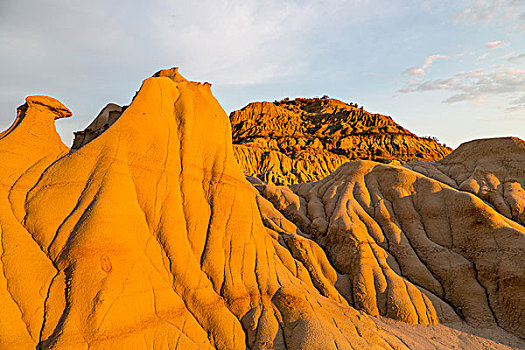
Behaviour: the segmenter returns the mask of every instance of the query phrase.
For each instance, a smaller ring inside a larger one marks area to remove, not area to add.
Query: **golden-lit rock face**
[[[353,104],[347,104],[335,99],[323,98],[299,98],[294,100],[283,100],[279,102],[260,102],[252,103],[240,110],[232,112],[230,116],[236,158],[246,174],[257,177],[266,182],[270,181],[276,184],[291,184],[317,181],[327,176],[348,160],[364,159],[377,161],[385,163],[414,160],[434,161],[443,158],[452,150],[430,138],[420,138],[394,122],[391,117],[369,113]]]
[[[524,343],[500,328],[519,334],[520,323],[523,264],[516,252],[523,251],[523,227],[493,210],[474,195],[457,190],[405,168],[369,162],[349,163],[321,182],[281,188],[252,179],[255,186],[246,181],[233,153],[229,119],[211,93],[210,85],[187,81],[173,68],[146,80],[130,106],[91,140],[84,140],[77,150],[67,150],[53,128],[53,120],[72,114],[54,98],[29,97],[12,127],[0,135],[2,185],[0,189],[0,349],[248,349],[416,349],[461,347],[471,349],[521,347]],[[463,323],[462,317],[471,325],[490,328],[482,334]],[[436,323],[444,321],[454,325],[457,330]],[[385,315],[404,323],[372,315]]]

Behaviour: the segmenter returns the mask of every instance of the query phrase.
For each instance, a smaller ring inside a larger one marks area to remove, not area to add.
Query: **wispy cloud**
[[[471,0],[466,8],[452,16],[452,20],[455,22],[461,22],[465,21],[473,23],[488,23],[493,21],[506,22],[516,21],[515,28],[520,30],[524,28],[525,22],[525,2],[521,0]]]
[[[449,57],[450,56],[443,55],[437,54],[439,55],[433,55],[426,58],[422,67],[424,69],[428,68],[435,60],[440,59],[448,59]]]
[[[428,56],[425,60],[421,67],[413,67],[409,68],[402,72],[402,74],[405,74],[411,76],[423,76],[426,74],[425,69],[429,68],[432,64],[435,61],[439,59],[447,59],[451,57],[449,56],[439,54],[435,54],[437,55]]]
[[[467,56],[465,55],[471,56],[475,55],[475,51],[470,51],[464,50],[466,51],[462,51],[459,53],[454,55],[454,57],[460,57]]]
[[[241,3],[222,1],[203,0],[197,5],[191,2],[161,0],[164,11],[155,13],[150,21],[161,52],[166,56],[183,63],[188,70],[200,70],[202,75],[224,84],[246,85],[259,83],[289,75],[301,70],[307,58],[298,59],[291,65],[291,59],[306,43],[299,34],[307,27],[307,23],[314,23],[316,10],[321,10],[308,0],[305,4],[290,1],[281,3],[275,0],[268,1],[263,4],[253,0],[247,0]]]
[[[525,111],[525,94],[520,97],[512,101],[511,102],[512,105],[508,107],[507,108],[508,111],[513,112],[521,111]]]
[[[504,119],[509,120],[517,120],[522,121],[520,120],[525,120],[525,115],[510,115],[505,117],[504,118]],[[525,109],[524,107],[523,109]]]
[[[514,53],[516,52],[509,52],[507,53],[506,53],[500,56],[500,59],[505,59],[510,57],[516,54]]]
[[[500,47],[504,44],[503,43],[502,41],[494,41],[492,42],[487,42],[485,45],[486,48],[489,49],[493,49],[499,47]]]
[[[165,57],[173,57],[173,62],[178,62],[191,71],[198,71],[200,75],[217,84],[233,86],[256,85],[289,77],[309,74],[312,68],[319,69],[318,62],[327,57],[325,48],[334,43],[347,25],[355,25],[384,16],[392,11],[401,11],[393,6],[386,6],[379,0],[364,1],[358,0],[351,1],[329,0],[322,2],[314,0],[205,0],[195,1],[173,0],[155,0],[163,11],[155,11],[150,23],[160,53]]]
[[[206,79],[220,85],[250,85],[263,83],[295,74],[305,74],[317,62],[317,56],[326,54],[321,48],[329,38],[333,38],[349,24],[362,23],[389,10],[377,0],[367,2],[330,0],[322,3],[314,0],[270,0],[262,2],[257,0],[204,0],[196,1],[174,0],[153,0],[149,2],[135,2],[124,12],[116,0],[69,1],[53,0],[43,2],[22,0],[0,0],[0,46],[2,50],[3,65],[22,67],[37,56],[40,62],[52,61],[44,71],[59,70],[66,65],[86,64],[111,73],[106,76],[113,76],[116,69],[136,70],[138,66],[147,66],[152,70],[171,65],[181,65],[184,71],[195,79]],[[316,40],[322,36],[325,40]]]
[[[453,103],[463,101],[475,100],[496,95],[503,95],[508,96],[510,102],[507,108],[510,111],[518,110],[521,106],[525,106],[525,94],[517,98],[516,95],[525,93],[525,70],[521,69],[506,67],[501,65],[489,70],[485,70],[479,69],[474,71],[458,73],[451,77],[444,79],[437,79],[410,83],[405,87],[398,91],[402,93],[409,93],[431,91],[449,91],[453,94],[442,102],[447,103]]]
[[[510,57],[508,59],[509,62],[520,64],[525,64],[525,53],[522,54]]]
[[[476,58],[476,60],[480,61],[486,59],[489,55],[488,51],[487,53],[485,53]]]
[[[506,108],[507,111],[512,112],[525,111],[525,105],[518,105],[516,106],[511,106]]]
[[[501,122],[502,120],[505,121],[518,121],[525,120],[525,115],[505,115],[502,119],[501,117],[485,118],[479,118],[478,120],[482,122]]]
[[[425,72],[423,68],[419,67],[411,67],[402,72],[402,74],[405,74],[411,76],[424,76],[425,74]]]

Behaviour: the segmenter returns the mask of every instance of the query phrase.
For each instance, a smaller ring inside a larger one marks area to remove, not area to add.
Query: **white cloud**
[[[156,13],[151,21],[160,48],[166,57],[173,57],[174,61],[181,62],[188,70],[199,70],[202,75],[225,84],[248,84],[259,83],[291,74],[301,69],[308,57],[297,57],[292,61],[295,52],[300,51],[305,42],[300,36],[301,32],[308,33],[308,23],[314,23],[318,8],[311,3],[281,2],[273,0],[262,3],[252,0],[240,2],[203,0],[197,6],[191,2],[173,2],[165,1],[162,12]]]
[[[510,57],[516,54],[514,53],[516,52],[508,52],[510,53],[506,53],[500,56],[500,59],[505,59]]]
[[[433,55],[426,58],[422,66],[423,69],[425,69],[429,67],[435,60],[440,59],[447,59],[451,57],[444,55],[437,54],[439,55]]]
[[[486,48],[489,49],[493,49],[499,47],[503,45],[503,42],[501,41],[495,41],[491,42],[487,42],[485,45]]]
[[[452,16],[452,20],[456,22],[487,23],[494,21],[503,22],[515,22],[515,28],[521,31],[525,22],[525,2],[521,0],[470,0],[468,3],[468,7]]]
[[[355,25],[399,11],[395,6],[385,6],[377,0],[363,2],[358,0],[345,2],[337,0],[328,0],[322,3],[314,0],[203,0],[197,1],[175,0],[153,0],[149,2],[132,1],[124,9],[118,0],[51,0],[42,2],[25,0],[0,0],[0,46],[2,50],[2,65],[15,70],[22,70],[38,58],[40,62],[47,62],[46,71],[59,71],[81,65],[93,66],[109,79],[115,75],[115,70],[132,70],[148,66],[151,71],[171,65],[181,65],[182,71],[196,79],[205,79],[217,84],[259,84],[294,74],[306,74],[324,52],[322,48],[329,40],[333,43],[349,24]],[[137,74],[143,77],[148,71]]]
[[[480,69],[469,72],[460,72],[449,78],[423,81],[410,83],[405,87],[398,91],[402,93],[409,93],[431,91],[451,91],[453,94],[442,102],[451,103],[472,100],[479,100],[483,98],[499,95],[507,96],[509,101],[507,109],[512,111],[520,109],[520,106],[525,106],[525,70],[521,69],[506,67],[501,65],[487,71]],[[520,93],[520,97],[515,97]]]
[[[511,102],[514,104],[518,104],[525,105],[525,94],[513,101]]]
[[[177,65],[189,79],[214,83],[214,91],[228,110],[263,94],[270,95],[269,87],[259,86],[270,82],[276,85],[308,80],[315,82],[315,76],[326,82],[325,73],[343,72],[347,74],[358,72],[362,62],[372,65],[368,57],[384,57],[385,45],[372,45],[376,23],[387,23],[394,18],[401,18],[409,9],[393,4],[386,4],[380,0],[328,0],[321,2],[313,0],[201,0],[197,1],[175,0],[128,1],[125,6],[119,0],[0,0],[0,106],[0,127],[9,123],[16,108],[27,94],[48,94],[58,98],[74,111],[76,116],[71,123],[77,125],[89,120],[110,99],[119,104],[127,103],[144,78],[160,69]],[[240,94],[230,92],[249,85],[250,93]],[[365,40],[367,49],[356,50]],[[362,35],[357,29],[367,28]],[[368,71],[381,68],[367,67]],[[70,121],[61,121],[62,126]]]
[[[426,57],[424,62],[421,67],[413,67],[409,68],[401,73],[407,75],[412,76],[423,76],[426,74],[425,69],[426,69],[431,66],[434,61],[438,59],[446,59],[450,58],[449,56],[437,54],[438,55],[434,55]]]
[[[511,105],[506,109],[511,112],[525,111],[525,94],[520,97],[512,101],[511,100]]]
[[[213,82],[225,85],[242,85],[259,84],[293,75],[306,74],[311,67],[316,65],[318,56],[324,54],[322,47],[330,42],[334,42],[343,28],[349,24],[355,25],[371,18],[373,13],[380,17],[388,9],[381,10],[378,0],[368,1],[351,1],[329,0],[322,2],[311,0],[269,0],[265,1],[253,0],[218,0],[182,1],[159,0],[162,10],[155,13],[150,22],[161,54],[166,57],[172,57],[173,62],[178,62],[190,71],[198,71],[200,75]]]
[[[476,58],[477,61],[478,59],[478,61],[486,59],[488,57],[489,53],[487,53],[489,52],[485,53]]]
[[[425,72],[423,68],[419,67],[411,67],[413,68],[409,68],[402,72],[405,74],[411,76],[424,76],[425,74]]]
[[[508,115],[503,118],[506,120],[516,121],[520,121],[524,120],[525,122],[525,115]],[[523,106],[519,109],[514,111],[525,111],[525,106]]]
[[[510,57],[508,59],[509,62],[520,64],[524,64],[525,62],[525,53],[519,55]]]

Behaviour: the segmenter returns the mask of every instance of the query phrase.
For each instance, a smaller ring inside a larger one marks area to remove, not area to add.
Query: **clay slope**
[[[283,100],[279,102],[258,102],[249,104],[241,110],[232,112],[230,118],[236,158],[246,174],[257,177],[264,181],[271,181],[277,184],[289,184],[316,181],[328,175],[346,161],[359,159],[366,159],[382,162],[418,160],[433,161],[440,159],[450,153],[451,149],[438,143],[434,139],[418,137],[393,121],[390,117],[367,112],[353,104],[347,104],[334,99],[324,98],[311,99],[299,98],[294,100]]]
[[[0,348],[33,349],[160,349],[369,349],[449,348],[456,346],[472,349],[507,347],[502,344],[440,326],[409,326],[366,315],[351,305],[362,306],[352,290],[348,270],[338,274],[320,247],[257,192],[246,180],[234,158],[227,116],[212,95],[209,84],[189,82],[173,69],[160,72],[145,81],[131,105],[103,132],[77,150],[67,151],[51,129],[53,120],[70,113],[54,99],[32,105],[29,97],[27,111],[0,140],[1,172],[10,174],[10,180],[0,188],[1,265],[0,284]],[[417,323],[436,323],[440,315],[441,302],[407,281],[405,294],[399,291],[400,304],[405,306],[408,294],[419,307]],[[46,123],[40,134],[21,130],[32,130],[43,119]],[[396,312],[408,315],[404,321],[416,320],[399,304]],[[520,344],[518,340],[506,340],[507,344]],[[299,224],[306,230],[308,220]],[[38,149],[34,158],[29,150]]]
[[[255,147],[249,144],[246,145],[242,144],[238,145],[234,144],[233,149],[237,161],[245,173],[252,176],[257,176],[261,181],[277,184],[291,184],[316,181],[327,176],[334,171],[341,165],[349,161],[345,156],[330,153],[326,151],[314,152],[304,152],[289,156],[277,150],[260,147]]]
[[[501,214],[525,226],[525,141],[512,137],[502,138],[477,140],[465,143],[447,157],[437,162],[420,162],[416,161],[405,164],[406,167],[447,184],[452,187],[473,193],[495,208]]]
[[[372,315],[383,315],[410,323],[426,323],[438,318],[441,322],[452,323],[462,320],[475,327],[500,327],[520,337],[525,337],[525,260],[523,256],[525,249],[525,227],[505,217],[475,195],[455,189],[445,184],[400,166],[385,165],[369,161],[356,161],[345,164],[328,177],[315,183],[300,184],[289,187],[266,184],[252,178],[253,182],[263,196],[272,202],[280,211],[323,247],[336,270],[348,278],[348,289],[342,294],[356,307]],[[455,152],[463,152],[460,148],[445,159],[461,159]]]

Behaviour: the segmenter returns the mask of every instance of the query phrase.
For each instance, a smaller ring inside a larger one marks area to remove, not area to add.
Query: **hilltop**
[[[236,157],[246,173],[259,178],[264,181],[271,181],[278,184],[291,184],[318,180],[328,175],[342,164],[351,160],[365,159],[385,163],[417,160],[432,161],[439,160],[451,152],[450,148],[437,142],[434,138],[417,136],[395,122],[391,117],[367,112],[356,104],[323,97],[324,98],[298,98],[272,102],[254,102],[239,110],[231,113],[232,136]]]

